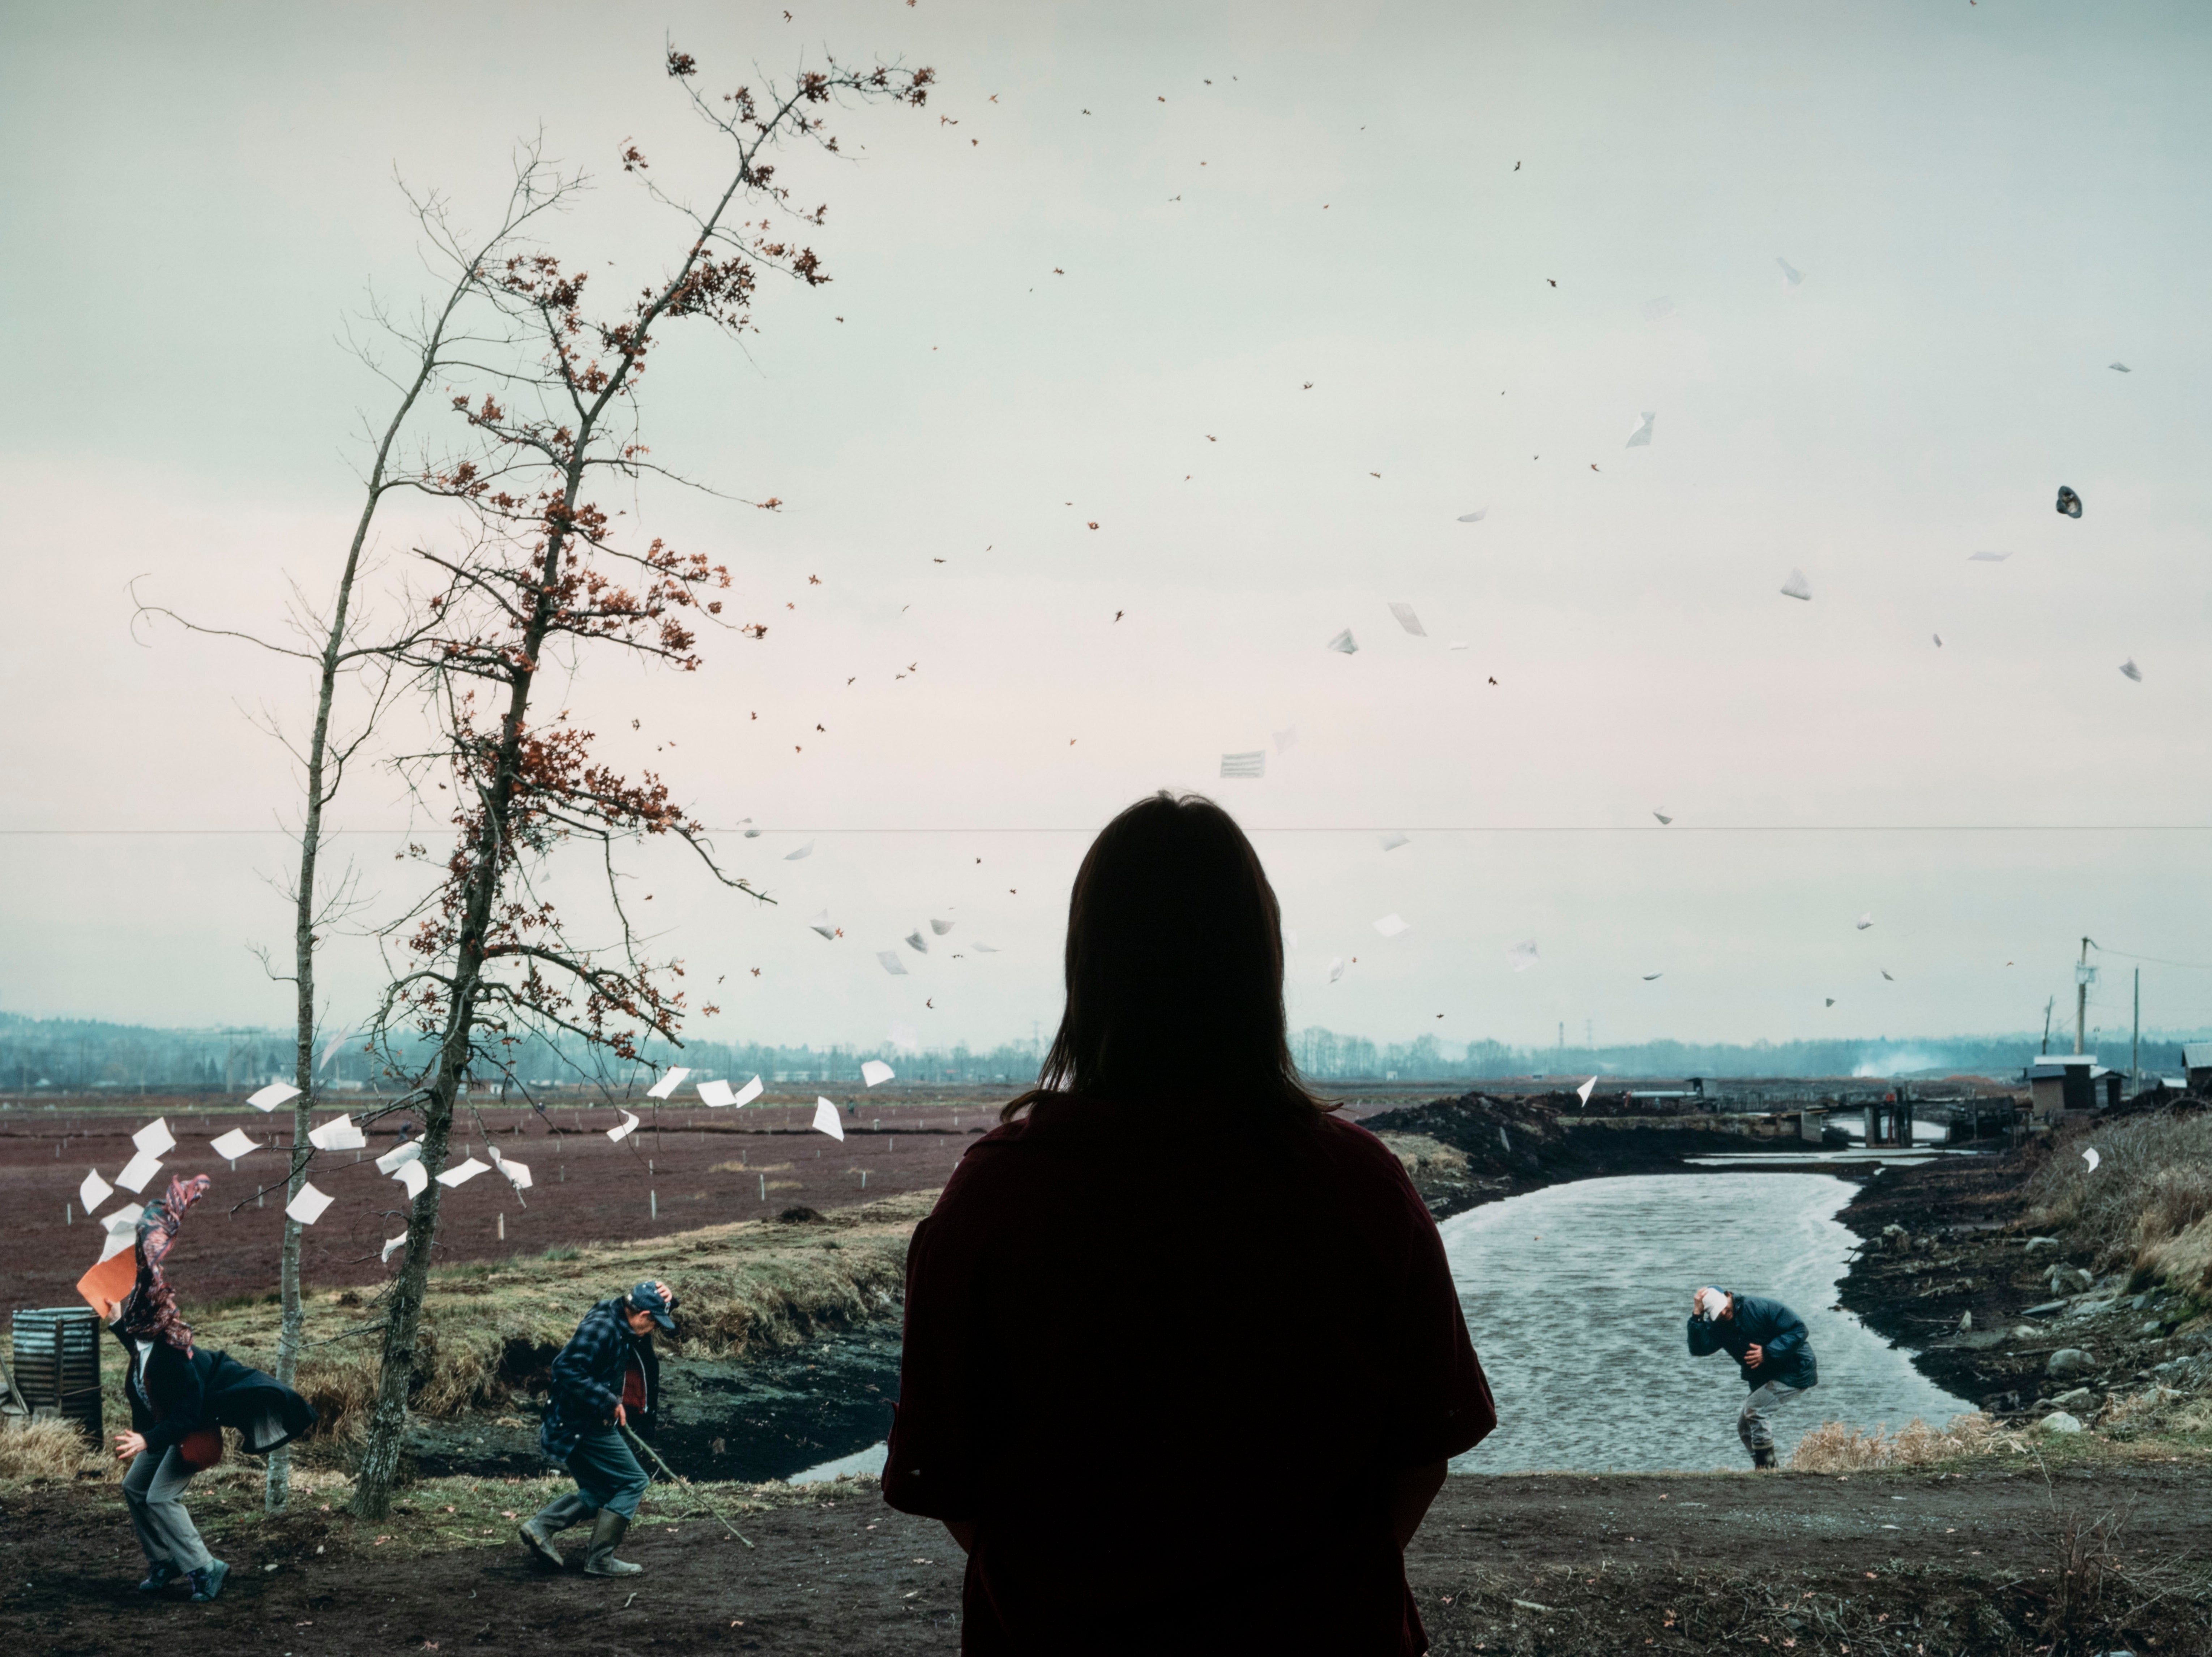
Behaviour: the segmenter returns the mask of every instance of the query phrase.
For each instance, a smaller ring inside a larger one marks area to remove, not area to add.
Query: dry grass
[[[1823,1473],[1845,1473],[1879,1469],[1923,1466],[1965,1456],[1991,1454],[2018,1444],[1998,1431],[1990,1416],[1978,1412],[1957,1416],[1940,1432],[1917,1417],[1893,1435],[1882,1425],[1869,1435],[1840,1423],[1827,1422],[1805,1434],[1790,1456],[1789,1466],[1794,1471]]]
[[[2065,1231],[2076,1248],[2092,1253],[2100,1270],[2124,1265],[2163,1277],[2185,1293],[2212,1286],[2203,1274],[2212,1265],[2212,1231],[2178,1254],[2173,1245],[2200,1230],[2212,1214],[2212,1113],[2185,1115],[2150,1115],[2068,1127],[2054,1141],[2051,1156],[2027,1182],[2027,1223],[2037,1229]],[[2080,1152],[2093,1146],[2100,1153],[2100,1165],[2093,1172]],[[2197,1275],[2185,1282],[2175,1276],[2193,1266]]]
[[[0,1429],[0,1480],[73,1480],[89,1446],[75,1423],[57,1420],[44,1420]]]
[[[1443,1177],[1463,1176],[1468,1169],[1468,1158],[1462,1151],[1430,1137],[1419,1134],[1387,1132],[1376,1135],[1392,1150],[1410,1176],[1424,1174]]]
[[[2162,1437],[2212,1433],[2212,1393],[2187,1393],[2168,1387],[2152,1385],[2139,1392],[2112,1396],[2099,1419],[2099,1430],[2134,1435],[2154,1435]]]

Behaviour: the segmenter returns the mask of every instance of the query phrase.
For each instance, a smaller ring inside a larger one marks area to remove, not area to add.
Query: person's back
[[[902,1392],[884,1482],[892,1505],[974,1527],[962,1642],[964,1652],[1209,1651],[1413,1654],[1423,1648],[1393,1530],[1405,1477],[1472,1446],[1495,1422],[1433,1223],[1394,1156],[1368,1132],[1320,1114],[1192,1089],[1170,1063],[1155,1093],[1077,1089],[1047,1095],[971,1149],[911,1246]]]

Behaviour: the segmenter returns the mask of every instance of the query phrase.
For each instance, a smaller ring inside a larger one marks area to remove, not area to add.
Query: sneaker
[[[174,1563],[164,1561],[151,1566],[148,1576],[137,1585],[137,1591],[147,1593],[158,1593],[181,1574]]]
[[[193,1603],[208,1603],[216,1599],[229,1572],[228,1564],[220,1560],[211,1560],[207,1567],[191,1571],[188,1575],[193,1590],[191,1598]]]

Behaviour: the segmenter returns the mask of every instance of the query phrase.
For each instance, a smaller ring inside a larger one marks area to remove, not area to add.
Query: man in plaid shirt
[[[675,1298],[666,1284],[655,1279],[592,1306],[551,1367],[551,1394],[541,1429],[541,1448],[550,1459],[566,1464],[579,1490],[552,1502],[520,1527],[520,1539],[536,1555],[558,1569],[566,1564],[550,1536],[597,1513],[583,1569],[586,1575],[616,1576],[640,1574],[643,1567],[613,1557],[649,1480],[623,1435],[623,1428],[650,1437],[658,1401],[658,1365],[651,1338],[655,1326],[673,1333]]]

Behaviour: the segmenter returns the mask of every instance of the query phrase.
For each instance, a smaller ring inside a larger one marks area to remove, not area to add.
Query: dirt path
[[[2139,1653],[2205,1653],[2211,1527],[2198,1465],[2060,1471],[2051,1483],[2009,1467],[1964,1475],[1457,1478],[1450,1480],[1409,1553],[1408,1570],[1437,1652],[1708,1651],[1725,1643],[1772,1651],[1942,1654],[2048,1648],[2065,1515],[2125,1511],[2124,1567],[2081,1630]],[[941,1527],[891,1512],[866,1484],[741,1521],[757,1547],[747,1552],[705,1517],[650,1517],[625,1551],[649,1573],[623,1584],[538,1570],[488,1513],[483,1545],[414,1552],[399,1514],[386,1542],[341,1516],[308,1511],[271,1521],[241,1516],[221,1545],[235,1567],[228,1590],[214,1606],[147,1602],[131,1590],[141,1566],[112,1487],[62,1490],[0,1503],[0,1650],[87,1654],[149,1648],[182,1654],[266,1650],[294,1657],[375,1652],[733,1650],[800,1654],[957,1650],[961,1557]]]

